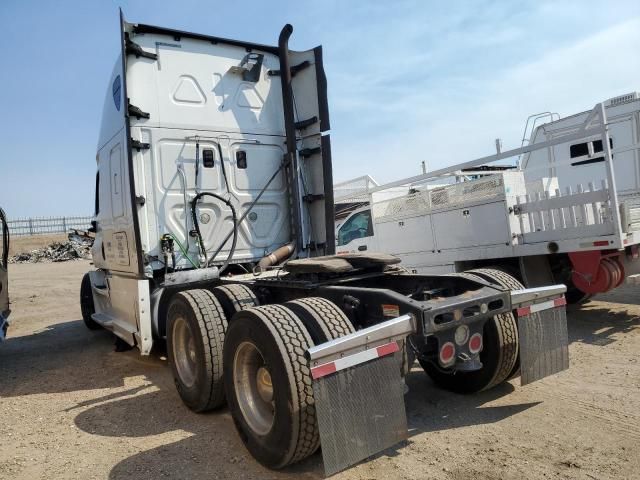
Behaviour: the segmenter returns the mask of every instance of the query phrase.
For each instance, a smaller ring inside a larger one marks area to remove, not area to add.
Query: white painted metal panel
[[[423,252],[432,252],[435,248],[430,215],[423,215],[419,216],[411,217],[379,223],[375,223],[374,230],[380,244],[385,246],[385,252],[396,255],[401,254]]]
[[[151,116],[149,120],[133,120],[136,124],[212,131],[237,132],[272,135],[284,135],[280,77],[267,75],[268,70],[279,70],[279,60],[275,54],[259,52],[264,55],[258,83],[244,81],[242,75],[231,71],[232,67],[238,67],[247,54],[246,49],[236,46],[181,37],[179,43],[168,35],[154,34],[134,35],[132,39],[146,51],[158,54],[158,61],[142,58],[129,63],[130,67],[127,73],[129,95],[133,103]]]
[[[203,135],[198,140],[200,151],[197,191],[214,193],[230,200],[239,219],[279,167],[284,152],[280,137],[261,137],[210,133],[206,135],[196,131],[156,128],[134,129],[134,135],[139,135],[151,144],[152,148],[139,153],[144,170],[144,179],[139,186],[145,189],[139,193],[145,196],[156,226],[141,224],[143,243],[151,256],[161,256],[159,244],[161,236],[171,232],[188,251],[192,259],[198,259],[198,250],[195,240],[185,232],[185,215],[188,232],[194,228],[192,219],[190,203],[195,194],[196,154],[196,136]],[[286,220],[287,196],[284,177],[282,171],[269,186],[240,227],[234,260],[239,261],[251,261],[261,258],[265,253],[287,242],[289,238],[289,224]],[[227,234],[233,230],[232,214],[230,208],[219,200],[206,196],[199,201],[197,212],[205,246],[211,255]],[[205,148],[213,151],[214,167],[204,168],[202,152]],[[176,249],[177,264],[182,267],[189,267],[188,260]],[[232,246],[229,240],[216,259],[222,262]],[[187,187],[187,204],[185,208],[183,184],[178,168],[184,171]],[[247,168],[239,168],[237,160],[237,152],[244,152]],[[227,176],[229,191],[224,180],[221,161]]]
[[[473,206],[468,206],[453,210],[434,213],[432,217],[435,237],[436,249],[441,250],[463,248],[468,247],[510,243],[509,225],[506,214],[506,207],[503,201]]]

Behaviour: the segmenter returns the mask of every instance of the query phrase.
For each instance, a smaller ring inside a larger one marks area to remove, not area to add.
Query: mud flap
[[[396,341],[388,344],[373,348],[312,368],[313,388],[325,470],[327,477],[334,474],[408,438],[407,423],[403,394],[404,384],[401,376],[402,354]]]
[[[526,385],[569,368],[568,337],[565,303],[564,297],[518,309],[518,327],[520,355],[521,385]]]

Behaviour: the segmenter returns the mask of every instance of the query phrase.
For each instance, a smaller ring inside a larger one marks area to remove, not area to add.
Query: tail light
[[[476,333],[471,336],[471,337],[469,341],[468,346],[470,353],[475,354],[479,352],[482,348],[483,344],[482,336],[480,333]]]
[[[441,346],[439,354],[439,360],[442,365],[447,365],[451,363],[455,358],[456,351],[453,342],[446,342]]]

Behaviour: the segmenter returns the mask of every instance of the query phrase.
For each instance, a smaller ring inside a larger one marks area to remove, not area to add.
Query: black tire
[[[504,270],[499,267],[491,267],[472,270],[471,272],[475,273],[489,281],[493,282],[500,286],[514,290],[524,289],[525,287],[523,283],[513,275],[511,271]],[[518,347],[516,355],[516,361],[511,371],[506,380],[508,380],[520,376],[520,370],[519,343],[517,331],[517,321],[516,314],[512,313],[511,315],[516,326],[516,342],[518,343]]]
[[[95,312],[95,308],[90,277],[86,272],[81,281],[80,296],[80,302],[82,317],[87,328],[91,330],[97,330],[102,328],[101,325],[93,320],[92,316]]]
[[[225,403],[222,356],[227,326],[227,320],[221,305],[210,291],[202,289],[195,289],[177,293],[171,300],[167,312],[167,352],[177,390],[184,403],[194,412],[202,412],[221,407]],[[184,344],[192,339],[193,343]],[[185,351],[189,347],[189,354]]]
[[[250,288],[241,284],[231,284],[216,287],[211,290],[214,295],[224,310],[227,319],[231,320],[234,314],[242,310],[253,307],[258,306],[259,304],[258,298]]]
[[[310,335],[315,345],[353,333],[355,329],[345,314],[333,303],[323,298],[317,297],[309,297],[285,303],[284,306],[292,310],[303,323]]]
[[[230,324],[224,348],[224,362],[225,384],[228,405],[239,435],[254,458],[269,468],[280,468],[299,461],[314,453],[319,446],[319,435],[317,426],[310,369],[305,354],[306,350],[313,345],[313,341],[299,318],[289,309],[281,305],[267,305],[240,311]],[[246,379],[259,376],[239,374],[237,379],[235,371],[243,372],[241,365],[254,365],[258,374],[260,367],[268,370],[271,389],[271,400],[265,403],[273,416],[273,421],[259,424],[267,426],[261,429],[254,427],[256,416],[251,414],[252,403],[242,400],[260,387],[247,386]],[[241,361],[247,348],[259,351],[260,364]]]
[[[490,389],[506,381],[519,373],[518,346],[518,336],[516,319],[512,312],[497,315],[485,322],[483,333],[483,348],[480,354],[480,359],[483,365],[481,369],[470,372],[453,372],[427,361],[419,359],[421,365],[425,371],[436,384],[444,389],[459,393],[467,394]],[[494,269],[476,269],[465,273],[505,287],[516,289],[525,288],[514,277],[502,271]]]

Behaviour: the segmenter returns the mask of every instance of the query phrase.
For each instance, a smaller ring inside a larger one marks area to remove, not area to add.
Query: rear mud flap
[[[401,376],[402,352],[398,351],[397,343],[394,343],[364,351],[352,356],[312,368],[314,396],[325,471],[327,477],[334,474],[406,439],[408,434],[403,392],[404,384]]]
[[[520,355],[521,385],[526,385],[569,368],[568,341],[567,323],[564,299],[546,302],[551,305],[540,304],[518,309],[518,328]]]

